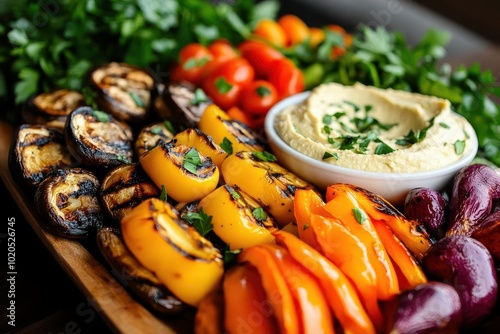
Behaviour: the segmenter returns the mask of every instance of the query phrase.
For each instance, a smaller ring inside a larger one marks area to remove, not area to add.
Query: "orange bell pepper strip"
[[[293,234],[281,230],[273,233],[277,244],[287,249],[292,258],[305,268],[313,275],[317,278],[332,312],[339,321],[345,334],[365,333],[366,334],[375,334],[375,329],[362,304],[355,288],[343,272],[324,256]]]
[[[398,238],[415,256],[420,262],[424,255],[432,245],[434,241],[429,235],[416,221],[409,220],[388,202],[380,196],[363,188],[348,184],[335,184],[327,187],[326,192],[326,202],[330,200],[338,189],[343,187],[352,190],[360,206],[366,213],[370,217],[373,222],[377,220],[383,222],[388,225],[393,232]]]
[[[293,258],[284,247],[271,244],[260,245],[267,250],[276,260],[278,267],[283,275],[291,292],[293,297],[299,308],[299,315],[301,323],[301,333],[310,334],[334,334],[334,329],[333,320],[326,300],[322,290],[315,277],[299,264]]]
[[[298,305],[296,305],[294,299],[285,279],[283,276],[273,255],[260,245],[245,248],[238,256],[238,262],[242,264],[246,262],[255,267],[261,276],[261,280],[267,299],[273,308],[275,316],[278,322],[280,333],[293,334],[299,334],[301,330]]]
[[[311,225],[311,217],[313,213],[325,213],[323,207],[325,204],[322,198],[314,191],[310,189],[296,189],[294,201],[294,214],[300,239],[302,240],[316,250],[320,249],[315,237],[313,229],[309,228]]]
[[[324,209],[331,214],[331,216],[339,220],[350,232],[358,237],[367,247],[367,254],[375,271],[377,284],[376,285],[378,298],[382,300],[388,300],[399,294],[399,288],[398,279],[391,260],[370,219],[360,207],[355,196],[349,188],[339,187],[331,197],[329,201],[325,204]]]
[[[421,267],[413,255],[399,239],[395,235],[391,230],[388,225],[381,221],[374,221],[373,223],[374,227],[378,234],[394,265],[399,271],[402,276],[399,280],[400,282],[400,289],[410,289],[420,284],[426,283],[427,279]]]
[[[350,232],[341,222],[334,218],[313,214],[311,217],[311,227],[314,231],[318,243],[322,253],[340,269],[346,276],[350,278],[356,288],[368,314],[378,332],[383,328],[383,319],[381,311],[378,304],[377,291],[377,281],[376,272],[372,264],[366,245],[354,234]]]
[[[273,309],[269,304],[264,290],[261,284],[261,279],[259,274],[253,266],[246,264],[232,266],[225,274],[223,283],[224,305],[224,325],[226,333],[252,333],[273,334],[278,331],[277,323],[275,318]]]

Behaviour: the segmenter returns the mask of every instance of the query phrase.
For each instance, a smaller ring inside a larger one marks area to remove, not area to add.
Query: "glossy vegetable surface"
[[[498,289],[497,276],[492,257],[486,247],[476,240],[470,237],[462,235],[455,235],[446,237],[435,243],[422,260],[424,270],[429,277],[449,284],[456,289],[460,298],[464,324],[470,327],[476,325],[493,310],[497,299]]]

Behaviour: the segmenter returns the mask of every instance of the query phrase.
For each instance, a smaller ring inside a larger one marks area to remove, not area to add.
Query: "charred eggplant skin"
[[[98,111],[86,106],[74,110],[68,117],[65,126],[65,139],[70,153],[76,158],[81,161],[84,166],[90,167],[103,168],[105,169],[132,162],[134,156],[133,147],[133,132],[130,126],[126,123],[118,120],[111,115],[102,111]]]
[[[455,177],[451,194],[449,208],[449,227],[446,235],[471,235],[475,229],[480,228],[481,222],[492,210],[493,202],[500,199],[500,176],[492,167],[482,164],[472,164],[459,171]]]
[[[87,237],[103,226],[104,215],[100,204],[97,197],[99,185],[99,181],[95,174],[91,171],[79,168],[58,169],[54,174],[49,175],[45,180],[41,182],[35,192],[34,201],[37,212],[43,218],[41,221],[42,226],[54,234],[67,238],[81,239]]]
[[[176,315],[191,308],[176,297],[158,280],[154,274],[141,265],[125,245],[119,228],[108,227],[104,227],[97,232],[97,245],[104,258],[111,268],[113,273],[125,287],[130,289],[145,305],[148,308],[159,315],[165,315],[169,316]]]
[[[212,103],[212,100],[208,99],[199,103],[194,103],[195,97],[196,86],[188,82],[182,82],[170,81],[166,83],[165,88],[162,92],[161,96],[163,103],[169,113],[159,115],[161,117],[169,119],[179,131],[184,128],[196,127],[206,107]]]
[[[99,190],[99,198],[106,213],[117,225],[122,218],[136,206],[144,200],[154,197],[159,198],[161,194],[160,190],[153,182],[144,171],[139,163],[121,165],[109,170],[102,180]]]
[[[70,112],[79,107],[87,105],[84,97],[80,92],[66,89],[59,89],[32,96],[23,106],[21,110],[21,115],[23,122],[31,124],[39,124],[48,126],[63,130],[66,119]]]
[[[144,68],[125,63],[111,62],[95,68],[90,71],[88,78],[90,88],[95,92],[95,100],[99,109],[111,114],[118,119],[132,124],[136,124],[144,122],[150,118],[158,92],[158,83],[154,75]]]
[[[10,172],[15,179],[22,180],[22,183],[33,189],[45,179],[49,175],[53,173],[60,168],[70,167],[76,164],[66,147],[64,137],[62,132],[56,129],[42,125],[22,124],[16,129],[13,141],[9,149],[8,163]]]

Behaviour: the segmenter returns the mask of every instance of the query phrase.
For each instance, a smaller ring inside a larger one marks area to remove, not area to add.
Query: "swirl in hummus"
[[[275,126],[278,135],[294,149],[312,158],[343,167],[365,171],[391,173],[407,173],[429,171],[447,166],[455,162],[472,150],[477,143],[471,139],[476,137],[474,130],[466,119],[452,112],[449,100],[403,91],[366,86],[358,83],[352,86],[345,86],[334,82],[317,86],[302,103],[287,108],[277,116]]]

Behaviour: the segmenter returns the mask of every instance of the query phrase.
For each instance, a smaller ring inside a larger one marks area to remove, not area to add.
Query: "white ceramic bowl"
[[[412,189],[418,187],[426,187],[441,191],[451,182],[455,174],[462,168],[471,163],[477,153],[478,141],[475,133],[470,134],[474,149],[455,163],[446,167],[430,171],[411,173],[388,173],[370,172],[346,168],[333,165],[309,157],[289,146],[278,134],[275,129],[275,118],[286,107],[297,104],[306,99],[310,92],[304,92],[289,97],[279,102],[270,109],[265,120],[265,131],[271,150],[281,164],[301,178],[313,184],[323,190],[329,185],[335,183],[350,183],[364,188],[381,196],[396,206],[401,206],[408,192]]]

